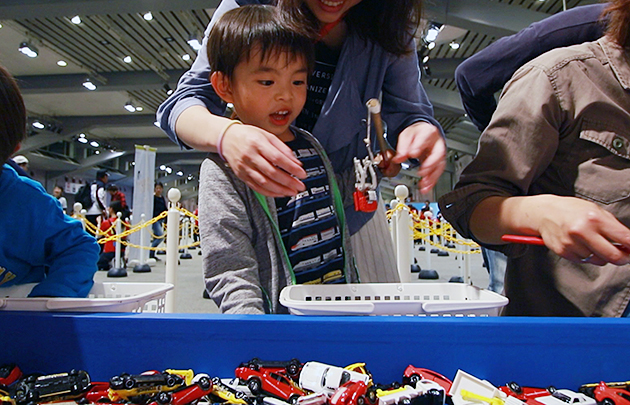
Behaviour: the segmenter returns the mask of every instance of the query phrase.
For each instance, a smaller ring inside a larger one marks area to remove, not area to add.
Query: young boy
[[[224,102],[234,104],[234,114],[241,120],[230,123],[223,131],[217,143],[218,153],[209,155],[202,165],[199,202],[200,225],[206,288],[223,313],[287,313],[286,309],[279,304],[279,292],[288,284],[357,282],[357,277],[344,220],[341,198],[332,167],[321,146],[312,135],[290,126],[302,109],[306,99],[307,78],[313,65],[313,47],[311,38],[289,28],[276,8],[267,6],[245,6],[227,12],[213,28],[208,39],[208,56],[212,70],[210,80],[216,92]],[[225,163],[221,155],[222,137],[237,136],[233,128],[239,124],[259,127],[274,134],[291,148],[309,176],[304,182],[307,190],[291,198],[267,198],[248,188]]]
[[[28,178],[20,176],[7,164],[0,167],[0,287],[29,283],[39,283],[31,290],[31,296],[86,297],[93,284],[92,278],[95,273],[99,250],[95,240],[83,230],[80,222],[64,215],[57,200],[46,192],[40,184]],[[0,66],[0,162],[5,162],[10,155],[19,149],[20,143],[25,136],[26,120],[26,112],[23,100],[15,81],[5,69]]]

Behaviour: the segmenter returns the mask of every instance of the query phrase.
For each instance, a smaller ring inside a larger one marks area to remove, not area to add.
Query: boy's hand
[[[232,125],[226,132],[222,141],[222,154],[238,178],[244,181],[253,190],[269,197],[280,197],[293,196],[300,192],[305,190],[305,185],[299,180],[307,177],[299,161],[285,144],[274,135],[258,127],[247,125]]]
[[[393,160],[394,163],[401,163],[410,158],[416,158],[422,161],[418,173],[421,178],[419,185],[421,193],[426,194],[434,187],[445,168],[446,146],[445,142],[438,128],[431,124],[426,122],[417,122],[404,129],[400,134],[398,138],[397,149],[397,153]]]

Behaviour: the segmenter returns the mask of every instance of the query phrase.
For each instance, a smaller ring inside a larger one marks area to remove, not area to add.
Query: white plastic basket
[[[26,284],[9,287],[0,288],[0,310],[29,311],[62,311],[85,312],[164,312],[166,292],[173,289],[174,285],[165,283],[121,283],[95,282],[93,287],[90,291],[88,298],[60,298],[38,297],[26,298],[36,284]]]
[[[429,316],[497,316],[500,309],[508,303],[508,299],[496,293],[473,286],[456,283],[376,283],[373,284],[298,285],[287,286],[280,293],[280,303],[289,309],[292,314],[299,315],[376,315]]]

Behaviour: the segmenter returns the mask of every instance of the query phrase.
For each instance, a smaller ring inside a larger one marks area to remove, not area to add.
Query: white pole
[[[393,244],[395,250],[393,251],[396,251],[397,241],[397,217],[396,215],[392,215],[390,219],[390,232]],[[399,202],[399,200],[397,199],[393,199],[390,203],[390,209],[393,210],[395,209]]]
[[[426,233],[425,244],[426,267],[427,271],[432,269],[431,264],[431,254],[430,252],[432,248],[432,246],[430,243],[430,232],[431,234],[430,226],[428,226],[429,222],[426,218],[425,220],[427,225],[424,229],[424,233]]]
[[[114,268],[118,269],[122,268],[121,255],[121,240],[117,240],[115,244],[115,255]],[[117,219],[115,225],[115,231],[117,235],[121,235],[122,225],[122,219],[121,221],[122,213],[118,211],[117,215]]]
[[[472,281],[470,273],[470,254],[466,254],[470,251],[470,247],[468,245],[464,245],[464,249],[462,250],[466,253],[461,253],[464,261],[464,282],[469,285],[472,285]]]
[[[85,219],[85,213],[88,211],[84,211],[81,203],[80,202],[76,202],[73,206],[73,212],[75,216],[79,219],[82,225],[84,231],[86,230]],[[80,214],[84,213],[83,214],[83,215]]]
[[[176,271],[178,259],[179,229],[179,220],[180,212],[175,207],[181,196],[181,192],[176,188],[171,188],[168,192],[168,198],[170,202],[167,218],[166,249],[166,273],[165,282],[175,285],[176,277]],[[175,300],[175,289],[166,293],[165,306],[165,312],[170,313],[174,312]]]
[[[394,191],[397,198],[403,207],[396,210],[395,216],[397,217],[396,224],[396,250],[398,271],[402,283],[409,283],[411,280],[411,250],[412,244],[410,211],[405,202],[409,194],[408,188],[403,185],[397,185]]]
[[[146,229],[142,226],[145,224],[145,220],[146,218],[144,213],[142,213],[140,219],[140,227],[141,225],[140,234],[140,246],[145,247],[146,233]],[[140,249],[140,253],[139,257],[141,265],[147,263],[146,255],[143,253],[145,249]]]

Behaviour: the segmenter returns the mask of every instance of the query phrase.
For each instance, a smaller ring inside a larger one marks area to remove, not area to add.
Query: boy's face
[[[272,52],[262,61],[258,52],[254,51],[250,56],[249,60],[243,60],[236,66],[232,79],[229,84],[232,102],[239,118],[243,123],[260,127],[286,141],[293,138],[288,129],[290,124],[295,120],[301,111],[306,100],[308,71],[306,61],[301,57],[297,57],[292,60],[292,55],[285,52]]]

